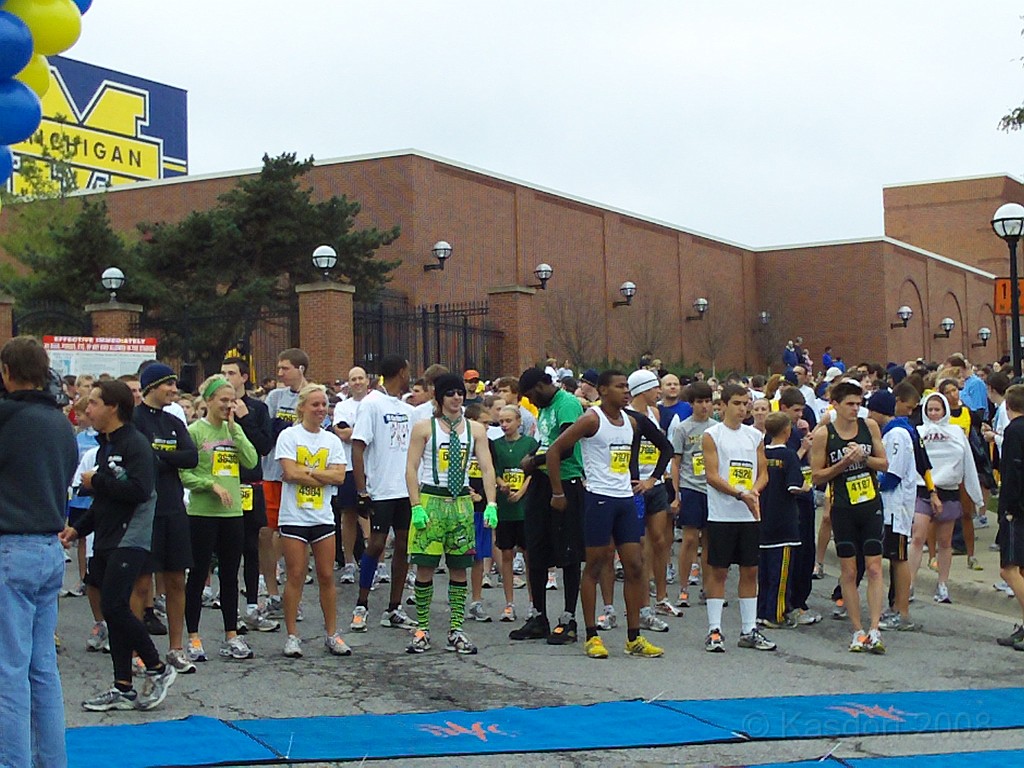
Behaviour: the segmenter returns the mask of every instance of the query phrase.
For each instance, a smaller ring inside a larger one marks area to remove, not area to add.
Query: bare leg
[[[287,579],[284,587],[283,604],[286,630],[289,635],[297,635],[297,613],[303,590],[304,581],[307,570],[307,542],[282,536],[281,543],[284,554]]]
[[[584,623],[587,628],[596,627],[596,607],[597,585],[603,571],[614,570],[606,566],[613,553],[612,545],[602,547],[586,547],[586,562],[582,576],[580,591]]]
[[[324,619],[325,633],[327,637],[333,636],[337,629],[336,585],[333,575],[333,567],[336,549],[336,543],[334,535],[312,544],[312,550],[319,592],[319,600]],[[286,583],[286,594],[288,588]]]
[[[179,650],[183,648],[183,629],[185,605],[185,573],[181,572],[168,572],[163,575],[163,583],[165,588],[169,646],[169,650]]]

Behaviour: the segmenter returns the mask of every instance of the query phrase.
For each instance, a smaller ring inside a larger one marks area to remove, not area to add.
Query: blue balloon
[[[0,146],[0,185],[4,185],[13,173],[14,168],[13,161],[13,154],[9,146]]]
[[[24,21],[10,13],[0,10],[0,79],[7,79],[13,77],[25,67],[31,59],[33,54],[33,41],[31,33]]]
[[[17,80],[9,79],[0,82],[0,145],[16,144],[29,138],[40,124],[42,113],[41,102],[34,92],[25,84]]]
[[[92,4],[92,0],[72,0],[79,9],[81,14],[84,15],[90,8]]]

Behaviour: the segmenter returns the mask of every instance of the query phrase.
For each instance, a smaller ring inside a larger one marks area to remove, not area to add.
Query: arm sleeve
[[[197,467],[198,461],[198,450],[187,429],[178,424],[176,429],[177,449],[173,451],[154,451],[158,460],[178,470]],[[170,418],[177,420],[174,416]]]
[[[247,404],[250,409],[248,415],[238,421],[250,442],[260,456],[266,456],[274,450],[274,440],[269,413],[264,404],[255,401]]]

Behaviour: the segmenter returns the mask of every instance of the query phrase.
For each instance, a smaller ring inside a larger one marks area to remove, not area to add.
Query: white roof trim
[[[960,182],[1004,178],[1008,178],[1020,184],[1024,184],[1023,180],[1009,173],[1001,172],[996,173],[973,175],[969,176],[945,178],[946,179],[935,179],[918,181],[902,182],[883,185],[883,189],[928,185],[933,184],[951,183]]]

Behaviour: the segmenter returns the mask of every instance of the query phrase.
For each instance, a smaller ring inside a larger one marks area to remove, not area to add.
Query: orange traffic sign
[[[995,291],[993,309],[995,315],[1009,316],[1012,314],[1011,309],[1011,282],[1009,278],[997,278],[995,281]],[[1019,292],[1019,297],[1024,297],[1024,278],[1018,280]]]

